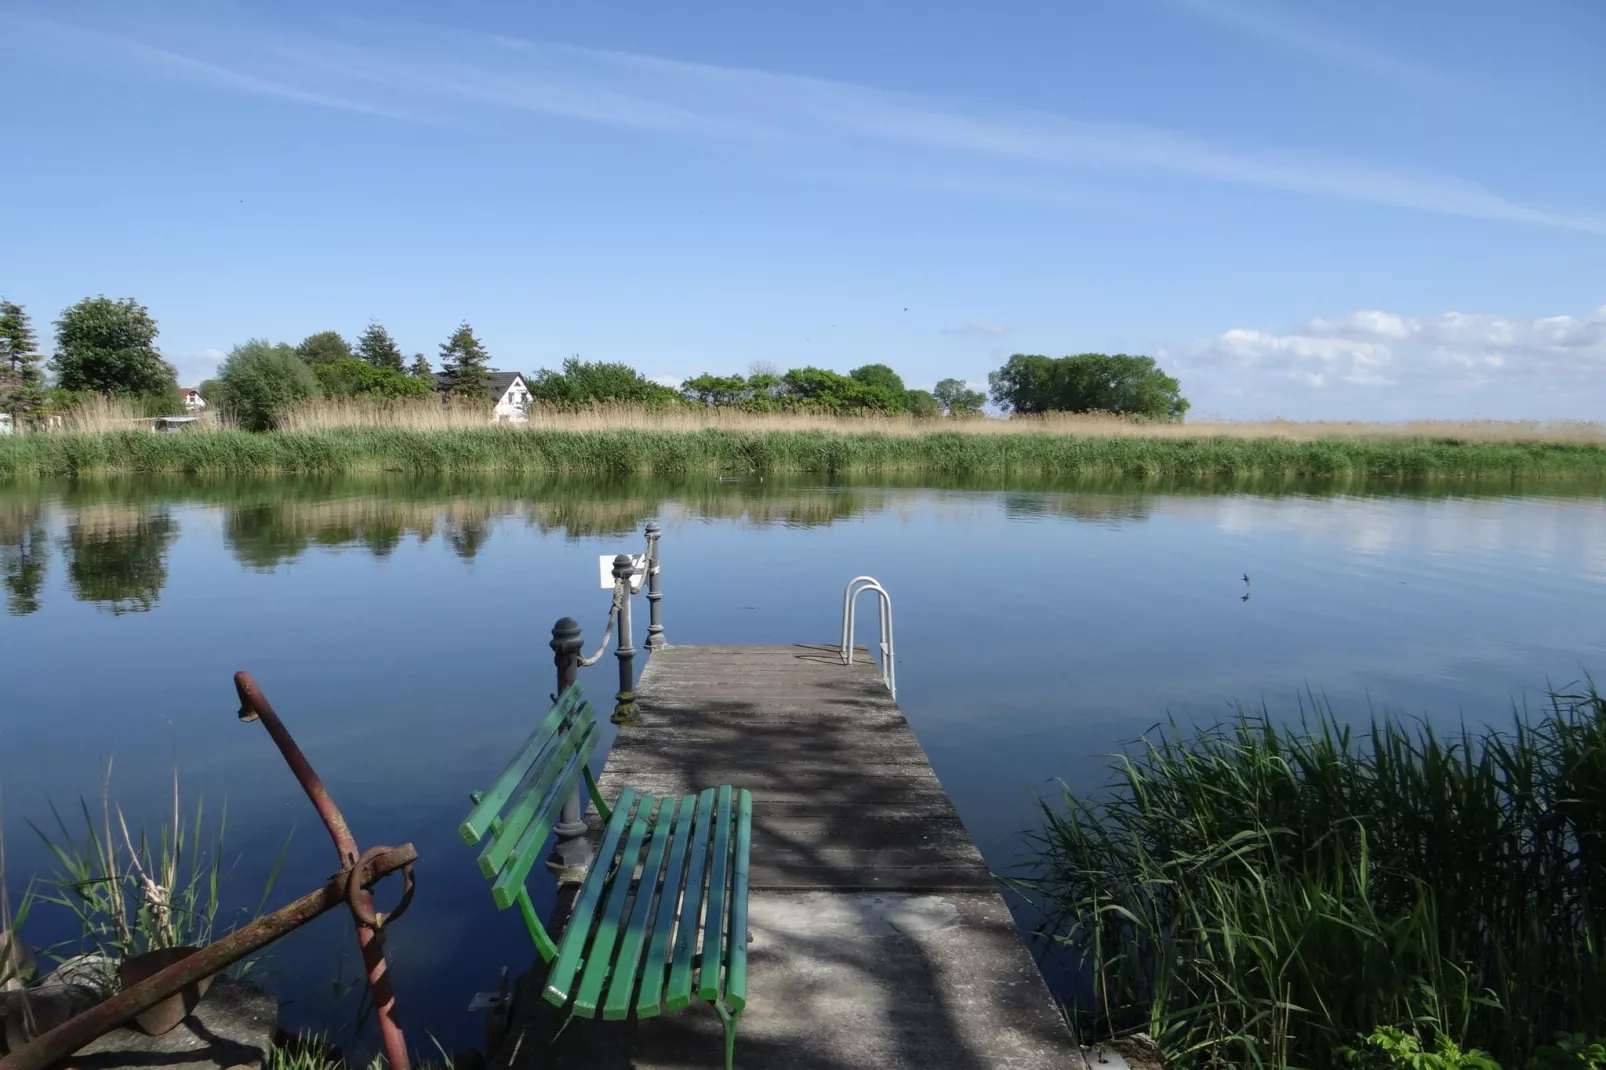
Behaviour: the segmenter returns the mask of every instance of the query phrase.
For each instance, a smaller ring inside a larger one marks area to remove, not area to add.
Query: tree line
[[[294,346],[256,338],[233,347],[214,378],[200,384],[201,397],[248,429],[267,429],[294,404],[319,396],[422,397],[441,391],[464,398],[488,398],[490,354],[465,321],[439,347],[440,376],[422,352],[407,359],[387,329],[371,321],[352,345],[333,329],[313,333]],[[627,363],[583,361],[577,356],[524,376],[533,401],[561,409],[604,403],[730,407],[752,412],[880,413],[958,419],[979,416],[990,397],[951,377],[929,391],[907,387],[899,373],[884,363],[865,364],[845,374],[812,366],[782,370],[766,361],[752,364],[747,375],[700,374],[671,387],[647,378]],[[93,394],[140,399],[151,416],[179,411],[176,372],[156,348],[157,326],[148,309],[131,298],[116,300],[97,295],[74,304],[55,321],[56,348],[47,366],[24,308],[0,299],[0,406],[20,427]],[[1167,420],[1181,419],[1189,407],[1178,382],[1148,357],[1083,353],[1060,358],[1016,353],[987,378],[992,403],[1003,413],[1099,412]]]

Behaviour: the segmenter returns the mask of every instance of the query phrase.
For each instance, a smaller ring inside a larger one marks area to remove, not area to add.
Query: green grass
[[[1156,477],[1217,477],[1267,475],[1301,478],[1417,479],[1439,477],[1606,478],[1606,445],[1584,442],[1520,443],[1409,439],[1382,441],[1337,439],[1302,442],[1283,439],[1090,437],[1048,434],[987,435],[940,432],[911,435],[809,431],[523,430],[421,430],[380,428],[256,434],[235,431],[163,435],[135,432],[0,437],[0,480],[156,473],[189,475],[506,472],[624,476],[669,476],[716,473],[766,474],[1089,475]]]
[[[1505,730],[1444,736],[1387,718],[1356,734],[1321,708],[1290,734],[1266,716],[1242,716],[1224,727],[1185,735],[1178,729],[1118,760],[1118,782],[1098,798],[1071,793],[1044,807],[1039,873],[1024,886],[1044,913],[1040,936],[1087,968],[1089,989],[1077,1010],[1084,1033],[1148,1032],[1182,1066],[1342,1066],[1339,1050],[1390,1025],[1493,1055],[1503,1067],[1518,1067],[1561,1033],[1599,1032],[1606,1019],[1606,747],[1606,698],[1593,694],[1555,697],[1546,715]]]

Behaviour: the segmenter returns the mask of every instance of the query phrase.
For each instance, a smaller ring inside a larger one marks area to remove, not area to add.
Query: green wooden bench
[[[751,792],[725,786],[682,797],[655,799],[625,787],[610,808],[602,797],[588,764],[601,732],[591,706],[576,683],[566,689],[510,763],[485,792],[470,793],[474,808],[459,828],[469,846],[484,844],[477,861],[499,910],[517,904],[539,954],[549,966],[544,998],[575,1016],[611,1020],[646,1018],[687,1008],[694,1000],[710,1003],[723,1021],[727,1070],[732,1070],[737,1027],[747,999],[748,883],[752,805]],[[606,826],[594,860],[580,888],[560,942],[554,940],[536,914],[525,883],[560,814],[561,806],[582,780]]]

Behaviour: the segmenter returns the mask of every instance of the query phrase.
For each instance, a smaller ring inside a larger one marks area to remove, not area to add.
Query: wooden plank
[[[529,787],[479,856],[478,864],[483,876],[491,878],[500,872],[533,819],[538,816],[550,816],[551,809],[561,806],[566,796],[554,794],[553,789],[566,772],[578,773],[578,768],[587,761],[598,740],[598,726],[593,721],[583,727],[560,732],[561,745],[544,756]]]
[[[577,683],[569,687],[526,740],[518,753],[480,797],[459,830],[467,844],[474,845],[479,841],[563,721],[585,699]]]
[[[546,807],[540,818],[527,829],[514,848],[513,855],[491,886],[493,898],[499,908],[504,909],[516,900],[516,889],[522,889],[526,878],[541,847],[545,842],[562,808],[558,805]],[[558,799],[576,789],[590,753],[598,738],[598,733],[593,730],[587,732],[587,742],[576,755],[557,787]]]
[[[653,653],[637,687],[639,723],[620,728],[600,779],[605,797],[628,787],[668,798],[728,787],[750,792],[753,804],[750,883],[780,888],[980,888],[994,884],[909,724],[880,680],[878,669],[864,661],[844,667],[834,647],[670,647]]]
[[[710,827],[715,791],[706,790],[698,796],[696,820],[683,893],[672,969],[665,1002],[667,1010],[675,1011],[689,1006],[691,999],[693,960],[699,935],[698,931],[703,902]]]
[[[578,991],[574,998],[573,1013],[588,1018],[595,1016],[601,995],[613,964],[613,955],[641,848],[648,828],[648,820],[657,800],[642,796],[615,871],[614,879],[592,937]]]
[[[566,926],[558,957],[546,979],[545,998],[560,1008],[567,1003],[591,927],[591,921],[603,889],[635,798],[635,791],[626,788],[615,804],[612,817],[605,831],[600,848],[581,888]]]
[[[729,947],[723,998],[732,1011],[739,1012],[746,1006],[747,984],[747,950],[748,900],[750,881],[750,860],[753,799],[750,792],[740,789],[738,796],[737,830],[733,853]]]
[[[703,934],[698,982],[698,995],[701,1000],[712,1001],[718,997],[723,959],[723,941],[726,935],[726,910],[729,892],[727,884],[732,840],[732,790],[728,785],[718,789],[712,859],[703,925]]]
[[[895,892],[979,891],[998,892],[998,881],[984,868],[960,869],[947,862],[926,866],[893,867],[880,860],[869,860],[875,863],[859,867],[846,860],[840,865],[767,864],[755,858],[751,865],[749,882],[751,890],[852,892],[861,891]]]
[[[634,990],[648,923],[653,906],[657,901],[657,891],[667,844],[670,839],[676,798],[663,798],[653,828],[647,857],[636,885],[635,903],[622,938],[603,1010],[603,1018],[610,1020],[620,1020],[628,1016],[631,995]]]
[[[662,992],[667,979],[672,933],[681,893],[682,877],[687,859],[687,849],[697,798],[694,794],[681,798],[668,863],[643,973],[636,1009],[639,1019],[655,1016],[662,1012]]]

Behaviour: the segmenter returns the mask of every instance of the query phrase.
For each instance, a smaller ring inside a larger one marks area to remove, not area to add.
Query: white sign
[[[610,590],[614,587],[613,568],[616,555],[600,555],[599,560],[599,587]],[[630,583],[632,592],[639,591],[645,576],[646,562],[646,553],[631,555],[634,569]]]

